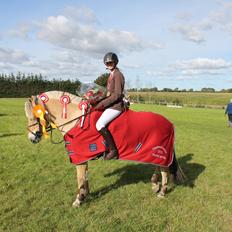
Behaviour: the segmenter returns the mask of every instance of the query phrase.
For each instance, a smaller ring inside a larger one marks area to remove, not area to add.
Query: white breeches
[[[113,109],[107,108],[109,109],[104,110],[104,111],[98,120],[96,124],[96,128],[98,131],[102,129],[104,127],[119,115],[121,114],[121,111],[120,111]]]

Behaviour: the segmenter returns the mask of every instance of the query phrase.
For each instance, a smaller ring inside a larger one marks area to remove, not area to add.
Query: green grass
[[[26,121],[23,110],[24,99],[0,99],[0,231],[111,231],[175,231],[179,232],[198,231],[206,232],[217,231],[232,231],[232,191],[231,184],[232,144],[231,140],[232,129],[227,127],[224,111],[217,109],[199,109],[187,108],[177,109],[151,105],[133,105],[134,110],[153,111],[163,114],[175,124],[177,157],[188,178],[186,186],[178,186],[168,194],[167,198],[163,200],[157,199],[151,190],[150,178],[152,174],[152,166],[120,161],[92,161],[89,166],[90,196],[86,203],[80,208],[71,208],[76,193],[75,170],[73,165],[69,163],[63,144],[53,145],[48,140],[44,140],[39,144],[33,145],[27,140]]]
[[[208,105],[209,106],[218,106],[225,107],[229,101],[232,97],[232,93],[214,93],[194,92],[137,92],[140,97],[140,101],[153,102],[159,103],[163,102],[174,103],[183,105],[202,106]],[[135,92],[130,92],[129,94],[133,100],[137,100],[137,93]]]

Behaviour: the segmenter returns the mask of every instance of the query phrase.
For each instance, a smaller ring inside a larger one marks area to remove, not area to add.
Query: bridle
[[[48,136],[47,132],[51,132],[51,134],[50,139],[53,144],[58,144],[63,142],[64,140],[63,138],[60,142],[55,142],[53,139],[53,130],[58,129],[75,121],[76,121],[76,124],[78,124],[81,118],[86,116],[89,115],[90,115],[91,111],[90,107],[88,107],[87,112],[64,123],[59,125],[57,125],[53,122],[52,118],[54,118],[54,117],[49,111],[44,102],[43,105],[43,106],[45,110],[44,119],[45,123],[44,128],[43,130],[43,126],[39,117],[36,117],[35,113],[34,116],[36,118],[37,122],[27,126],[27,130],[35,136],[35,140],[40,141],[40,140],[44,134],[46,138]],[[39,126],[39,130],[35,132],[33,132],[30,128],[37,125]],[[39,105],[38,101],[38,97],[36,95],[34,102],[35,105]],[[89,118],[89,123],[90,121],[90,116]],[[87,128],[82,128],[83,130]]]

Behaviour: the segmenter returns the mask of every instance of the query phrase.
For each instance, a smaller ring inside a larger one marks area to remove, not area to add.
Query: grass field
[[[139,93],[134,92],[130,92],[129,94],[133,100],[137,101],[137,95],[139,96],[140,100],[141,101],[159,103],[165,102],[183,105],[195,106],[199,107],[208,106],[218,106],[225,107],[229,101],[232,97],[232,93],[224,93],[216,92],[218,93],[190,92],[137,92]]]
[[[80,208],[71,208],[76,193],[75,168],[69,162],[63,144],[55,145],[46,140],[34,146],[27,140],[26,121],[24,114],[24,99],[0,99],[0,231],[92,231],[175,231],[179,232],[200,231],[204,232],[221,231],[227,232],[232,231],[232,190],[231,186],[232,174],[232,129],[227,127],[224,111],[218,109],[168,108],[164,106],[144,105],[133,105],[132,109],[157,112],[164,115],[174,123],[176,134],[176,145],[177,157],[181,166],[188,177],[186,185],[178,186],[168,194],[166,200],[157,199],[151,190],[150,178],[153,172],[153,166],[121,161],[91,161],[89,168],[89,177],[91,194],[87,202]]]

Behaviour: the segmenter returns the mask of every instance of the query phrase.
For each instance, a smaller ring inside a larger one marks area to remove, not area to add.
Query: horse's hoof
[[[161,192],[160,191],[157,195],[158,198],[161,199],[165,199],[165,194]]]
[[[154,193],[158,193],[160,189],[160,187],[159,183],[155,184],[156,183],[152,183],[152,189]]]
[[[80,207],[82,202],[78,199],[77,199],[73,202],[72,207],[77,208],[79,208]]]
[[[157,195],[158,198],[163,199],[165,198],[165,194],[167,193],[167,186],[162,186],[161,190],[160,191]]]

